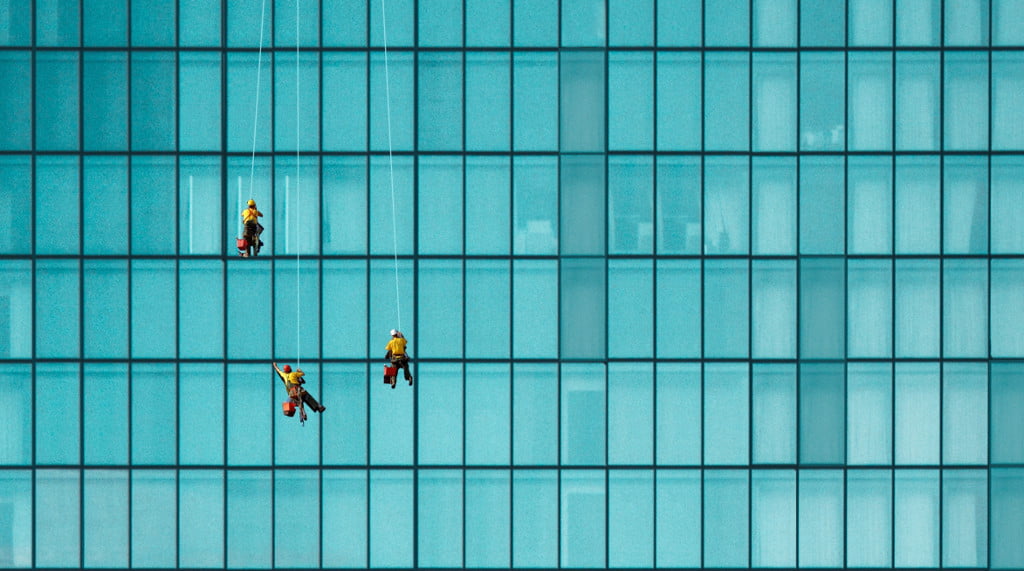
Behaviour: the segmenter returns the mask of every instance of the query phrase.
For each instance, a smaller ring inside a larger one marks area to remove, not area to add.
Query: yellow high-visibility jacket
[[[407,341],[405,338],[397,337],[391,339],[386,346],[386,351],[390,351],[393,357],[405,356]]]
[[[257,218],[263,216],[263,213],[259,211],[253,207],[245,209],[242,213],[243,223],[248,224],[257,222]]]
[[[300,384],[299,380],[304,376],[304,373],[300,371],[293,371],[289,373],[285,373],[279,370],[278,373],[287,388],[289,389]]]

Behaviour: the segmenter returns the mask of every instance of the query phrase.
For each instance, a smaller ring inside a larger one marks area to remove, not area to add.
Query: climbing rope
[[[296,353],[297,369],[301,362],[301,346],[300,323],[301,315],[300,306],[301,302],[300,275],[300,220],[300,134],[300,65],[299,58],[300,54],[299,47],[300,15],[299,10],[300,0],[295,0],[296,43],[295,94],[296,100],[295,104],[296,156],[296,222],[295,226],[296,234]]]
[[[259,111],[260,85],[261,79],[262,57],[262,51],[264,32],[265,8],[266,0],[262,1],[261,8],[260,27],[259,46],[257,68],[256,91],[255,99],[251,159],[249,185],[249,192],[250,198],[254,197],[253,189],[254,179],[254,170],[257,136],[257,131]],[[239,208],[241,205],[241,196],[239,202]]]
[[[386,99],[387,129],[391,206],[393,233],[393,242],[396,309],[398,329],[401,332],[401,314],[397,243],[397,226],[393,159],[391,117],[387,35],[385,1],[381,0],[383,37],[383,49],[385,73]]]

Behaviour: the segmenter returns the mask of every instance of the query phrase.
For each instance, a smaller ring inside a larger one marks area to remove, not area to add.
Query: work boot
[[[321,413],[325,411],[326,409],[326,407],[322,405],[321,405],[317,411],[317,412]]]
[[[409,386],[412,386],[413,384],[413,378],[414,377],[410,376],[405,379],[408,381]]]

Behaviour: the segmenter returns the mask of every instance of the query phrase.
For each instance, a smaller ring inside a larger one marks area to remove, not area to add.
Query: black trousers
[[[315,412],[319,412],[320,405],[313,396],[302,388],[298,388],[290,392],[289,396],[293,399],[300,398],[305,405]]]
[[[411,370],[409,366],[409,359],[405,356],[397,358],[392,358],[391,360],[392,366],[404,370],[404,376],[405,380],[411,380],[412,378]]]

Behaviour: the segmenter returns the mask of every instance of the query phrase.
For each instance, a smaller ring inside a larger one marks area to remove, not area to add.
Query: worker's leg
[[[408,358],[402,359],[402,367],[404,371],[404,376],[406,381],[412,381],[413,377],[411,371]]]
[[[302,396],[303,402],[307,405],[314,411],[318,412],[322,412],[325,407],[322,407],[311,394],[306,391],[303,391]]]

